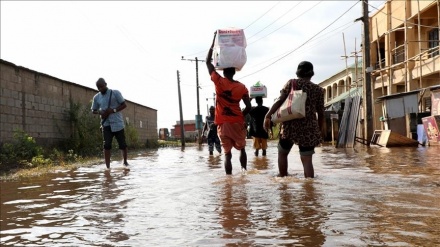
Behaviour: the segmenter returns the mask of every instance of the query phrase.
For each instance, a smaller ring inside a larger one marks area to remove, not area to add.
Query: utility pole
[[[198,60],[198,58],[196,56],[194,60],[190,59],[184,59],[183,55],[182,57],[181,60],[194,61],[196,62],[196,83],[197,93],[196,91],[197,99],[197,107],[196,124],[196,128],[198,131],[198,142],[201,146],[201,140],[202,122],[202,118],[200,114],[199,95],[199,88],[198,69],[198,62],[206,62],[203,60]]]
[[[211,98],[206,98],[207,104],[207,111],[209,115],[208,104],[208,99],[213,99],[213,105],[215,108],[215,93],[213,93],[213,97]]]
[[[356,40],[355,38],[355,49],[354,53],[352,52],[353,55],[355,59],[355,78],[354,83],[355,81],[355,87],[357,88],[359,86],[358,79],[359,81],[358,74],[358,52],[356,46],[357,48]]]
[[[177,76],[178,90],[179,104],[180,118],[181,136],[181,144],[183,150],[185,146],[184,128],[183,116],[182,107],[181,95],[180,84],[180,79],[179,72],[177,69]]]
[[[368,4],[368,0],[363,0],[363,15],[362,19],[363,23],[363,59],[364,57],[363,65],[364,79],[363,102],[365,118],[366,123],[365,126],[365,135],[367,139],[367,145],[369,145],[374,131],[373,121],[372,96],[372,91],[370,69],[371,71],[370,64],[370,50],[369,25]]]
[[[348,60],[347,62],[348,57],[346,53],[345,37],[343,32],[342,34],[343,38],[344,50],[344,56],[343,56],[345,60],[346,68],[346,82],[347,82],[348,78],[349,78],[348,65]],[[345,85],[344,91],[345,93],[348,89],[349,95],[350,96],[351,85],[348,85],[347,83]]]

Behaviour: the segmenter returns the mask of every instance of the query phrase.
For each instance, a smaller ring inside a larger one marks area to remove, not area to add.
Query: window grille
[[[424,111],[426,112],[430,112],[431,110],[431,97],[427,97],[423,98],[424,107]]]
[[[431,50],[432,49],[439,46],[439,29],[437,28],[435,28],[430,31],[429,32],[429,37],[428,46]],[[439,55],[439,50],[437,49],[436,51],[430,52],[429,56],[430,58],[435,56]]]

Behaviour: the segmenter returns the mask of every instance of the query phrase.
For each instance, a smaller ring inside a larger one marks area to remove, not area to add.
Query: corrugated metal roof
[[[431,91],[440,89],[440,83],[439,85],[435,85],[428,88],[431,90]]]
[[[392,98],[401,97],[407,95],[418,93],[423,89],[416,89],[416,90],[405,92],[398,93],[389,95],[386,95],[379,97],[378,96],[376,101],[379,102],[383,100]]]
[[[323,105],[326,107],[327,107],[335,103],[337,103],[341,101],[346,99],[347,97],[351,96],[358,95],[362,96],[362,87],[354,87],[356,88],[351,88],[349,91],[345,92],[334,98],[328,102]]]

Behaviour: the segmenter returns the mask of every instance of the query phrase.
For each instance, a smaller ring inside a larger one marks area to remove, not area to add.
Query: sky
[[[243,29],[247,43],[246,52],[246,65],[233,77],[249,88],[259,81],[266,86],[268,94],[262,104],[270,107],[282,87],[290,78],[294,78],[298,63],[304,60],[314,63],[315,76],[311,79],[315,83],[319,83],[344,69],[355,62],[354,54],[360,55],[363,29],[362,22],[353,21],[362,16],[362,2],[357,0],[331,1],[7,1],[1,0],[0,57],[4,60],[60,79],[96,89],[95,83],[100,76],[107,81],[109,88],[120,90],[125,99],[157,110],[157,128],[172,128],[180,119],[177,71],[179,72],[183,119],[192,121],[199,112],[205,118],[209,106],[213,105],[214,88],[204,61],[213,39],[214,32],[219,29],[234,28]],[[375,13],[386,1],[369,0],[369,14]],[[197,90],[197,77],[199,86]]]

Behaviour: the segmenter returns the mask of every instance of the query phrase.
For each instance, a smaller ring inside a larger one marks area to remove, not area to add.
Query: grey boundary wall
[[[0,144],[13,140],[13,133],[15,129],[21,129],[34,138],[39,145],[46,146],[50,146],[70,137],[71,124],[68,119],[68,113],[70,109],[70,102],[78,103],[84,106],[88,106],[94,95],[99,91],[81,85],[59,79],[24,67],[18,66],[10,62],[0,59],[0,82],[1,86],[0,97]],[[139,135],[139,140],[143,143],[150,141],[157,141],[158,137],[157,126],[157,110],[152,108],[126,100],[127,108],[122,111],[124,118],[131,126],[135,127]],[[94,115],[96,121],[100,121],[98,116]],[[124,96],[123,88],[119,89]],[[94,86],[96,81],[90,82]]]

